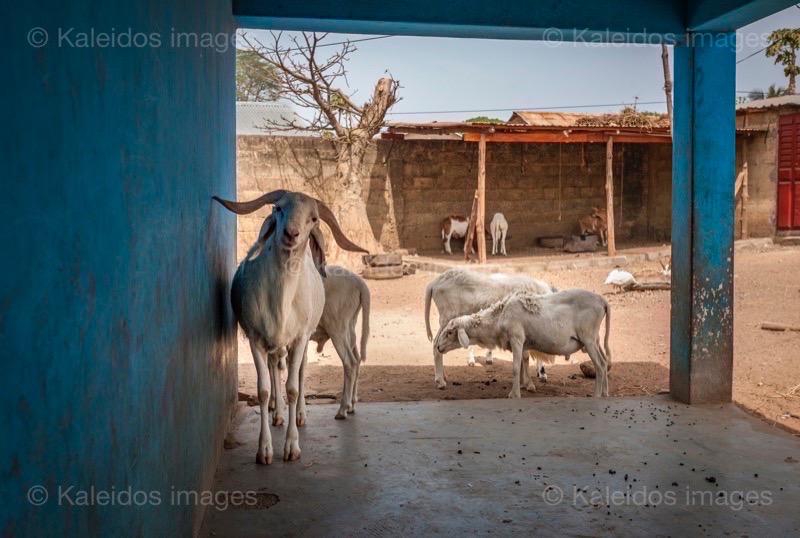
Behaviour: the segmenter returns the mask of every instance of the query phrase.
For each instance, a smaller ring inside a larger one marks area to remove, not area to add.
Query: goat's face
[[[460,347],[464,348],[468,348],[470,344],[468,335],[466,329],[465,318],[469,318],[469,316],[463,317],[452,320],[445,326],[437,337],[434,343],[435,348],[442,354],[449,352]]]
[[[299,247],[304,246],[313,230],[319,228],[319,214],[316,200],[301,193],[287,193],[275,202],[271,216],[274,220],[274,231],[276,242],[280,248],[291,251]]]

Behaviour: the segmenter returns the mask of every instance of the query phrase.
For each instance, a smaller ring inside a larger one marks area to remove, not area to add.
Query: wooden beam
[[[472,247],[473,241],[475,238],[475,232],[477,219],[478,197],[478,192],[477,189],[474,195],[472,207],[469,218],[468,228],[464,244],[464,259],[469,260],[471,255],[474,251]]]
[[[498,143],[606,143],[610,135],[604,132],[587,131],[583,132],[572,132],[567,136],[562,131],[550,132],[508,133],[502,132],[482,134],[465,132],[462,139],[466,142],[479,142],[482,135],[487,142]],[[626,133],[628,134],[613,135],[618,143],[648,143],[671,144],[672,140],[669,135],[659,135],[646,133],[638,134]]]
[[[605,184],[606,196],[607,242],[608,256],[614,256],[616,253],[615,243],[614,206],[613,197],[614,199],[613,180],[613,149],[614,137],[609,137],[606,147],[606,186]]]
[[[486,264],[486,244],[484,228],[485,218],[485,190],[486,168],[486,142],[485,135],[482,134],[479,143],[479,163],[478,186],[478,208],[476,220],[476,232],[478,243],[478,256],[480,264]]]

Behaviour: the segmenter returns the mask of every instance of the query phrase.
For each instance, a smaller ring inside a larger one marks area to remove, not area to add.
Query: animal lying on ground
[[[579,219],[580,235],[584,236],[588,234],[595,234],[599,236],[603,246],[607,246],[607,225],[605,211],[593,206],[591,213]]]
[[[227,209],[240,215],[251,213],[268,204],[273,204],[273,213],[264,220],[255,243],[250,249],[234,275],[231,292],[231,302],[236,319],[249,340],[257,372],[261,427],[256,462],[262,464],[271,464],[273,457],[272,439],[268,422],[271,385],[269,361],[279,362],[285,355],[288,370],[286,389],[289,411],[289,422],[284,447],[284,460],[299,460],[301,453],[297,427],[306,424],[305,401],[297,396],[303,393],[304,373],[308,341],[320,321],[325,303],[323,278],[326,274],[323,236],[319,226],[320,219],[329,226],[336,241],[344,250],[368,252],[347,239],[330,209],[321,202],[302,193],[278,190],[248,202],[234,202],[212,197]]]
[[[585,290],[569,290],[543,295],[526,290],[513,292],[505,298],[475,314],[458,316],[450,320],[440,331],[434,341],[434,347],[441,354],[459,347],[467,348],[471,345],[479,345],[488,349],[499,347],[511,351],[513,355],[514,380],[509,397],[519,398],[521,366],[524,350],[536,350],[553,355],[570,355],[584,348],[589,355],[597,373],[594,391],[594,397],[608,396],[608,364],[611,358],[609,345],[610,327],[610,306],[603,297]],[[605,352],[600,346],[600,326],[605,316]]]
[[[439,326],[437,337],[450,320],[458,316],[475,313],[499,301],[515,290],[529,290],[535,293],[548,294],[559,290],[548,283],[523,275],[508,275],[497,273],[489,275],[458,267],[446,271],[430,282],[426,289],[425,300],[425,320],[427,335],[430,341],[434,340],[430,322],[430,307],[433,300],[439,313]],[[446,388],[446,379],[444,374],[442,353],[434,345],[435,382],[440,389]],[[556,358],[545,353],[534,352],[534,357],[537,361],[537,370],[542,378],[546,380],[543,363],[550,364]],[[527,374],[522,381],[531,390],[536,390]],[[474,364],[474,351],[470,348],[468,364]],[[491,351],[486,358],[487,364],[492,362]]]

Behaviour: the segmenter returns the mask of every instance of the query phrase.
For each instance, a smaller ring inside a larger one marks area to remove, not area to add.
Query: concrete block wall
[[[469,214],[477,181],[477,144],[454,141],[397,141],[379,140],[371,147],[365,163],[364,174],[369,178],[364,193],[373,232],[388,247],[413,247],[425,250],[441,250],[440,223],[448,214]],[[570,235],[578,232],[577,220],[596,206],[605,207],[605,144],[489,144],[487,151],[487,226],[494,212],[501,211],[509,222],[511,239],[508,246],[532,247],[537,237],[545,235]],[[239,199],[252,199],[269,190],[283,188],[319,193],[318,183],[334,173],[335,152],[332,143],[321,139],[286,137],[239,137],[237,173]],[[669,218],[653,220],[648,228],[647,210],[654,211],[662,201],[669,209],[669,151],[660,145],[626,145],[616,147],[615,184],[617,216],[622,202],[623,218],[618,220],[618,236],[627,238],[669,234]],[[240,218],[239,259],[243,257],[269,210],[265,209],[254,215]],[[655,172],[649,158],[654,151],[661,166],[666,163],[667,176]],[[646,203],[650,194],[654,201],[650,206]]]

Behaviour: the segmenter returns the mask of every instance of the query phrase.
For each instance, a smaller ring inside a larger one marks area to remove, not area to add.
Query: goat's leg
[[[475,364],[475,359],[474,352],[475,346],[470,345],[468,349],[468,363],[467,361],[468,366],[474,366]]]
[[[271,434],[269,426],[269,413],[268,408],[270,397],[270,374],[267,362],[267,356],[266,352],[261,350],[251,341],[251,349],[257,371],[259,404],[261,414],[260,419],[261,427],[260,431],[258,449],[256,457],[256,463],[267,465],[272,464],[273,452]]]
[[[503,256],[507,256],[505,241],[506,239],[507,230],[503,230],[502,232],[501,239],[501,251]]]
[[[512,389],[508,396],[510,398],[521,398],[520,387],[521,370],[523,350],[522,343],[525,339],[511,338],[511,344],[513,359],[513,378]]]
[[[497,235],[493,229],[491,233],[492,241],[492,250],[491,255],[496,255],[497,251]]]
[[[306,422],[306,406],[304,390],[305,372],[307,361],[307,352],[308,344],[306,344],[299,371],[298,382],[298,388],[297,417],[297,426],[305,426]]]
[[[268,365],[270,374],[272,393],[272,399],[275,404],[272,414],[272,422],[273,426],[282,426],[284,423],[284,410],[285,404],[282,393],[281,382],[281,377],[280,362],[283,361],[285,366],[285,358],[278,355],[271,355],[268,359]]]
[[[447,234],[446,233],[444,242],[445,246],[445,249],[446,253],[452,255],[452,253],[450,245],[450,239],[452,234]]]
[[[536,361],[537,376],[543,383],[547,383],[547,375],[545,369],[544,362],[538,358]]]
[[[297,423],[298,419],[297,413],[299,394],[299,382],[300,372],[307,343],[307,339],[303,339],[290,349],[287,363],[288,375],[286,385],[286,392],[289,410],[288,419],[288,425],[284,448],[284,460],[288,461],[292,461],[300,459],[301,453],[299,442],[299,435]]]
[[[445,389],[447,385],[446,380],[443,369],[443,357],[441,353],[437,350],[435,344],[433,347],[434,358],[435,374],[435,382],[439,389]],[[436,342],[436,339],[433,340]]]
[[[594,397],[599,397],[603,396],[608,397],[608,384],[607,361],[605,356],[597,345],[593,338],[585,343],[585,348],[591,359],[595,368],[596,374],[594,393]]]
[[[536,388],[534,383],[531,377],[529,372],[529,368],[530,352],[527,350],[523,350],[520,372],[521,377],[520,380],[521,387],[525,387],[528,392],[535,392]]]
[[[341,337],[337,335],[332,338],[333,344],[342,362],[343,370],[343,389],[340,402],[340,407],[335,417],[337,419],[347,419],[347,413],[353,411],[352,400],[353,386],[355,382],[355,370],[357,362],[347,342],[342,341]]]
[[[492,350],[486,350],[485,359],[486,364],[489,365],[493,364]]]

